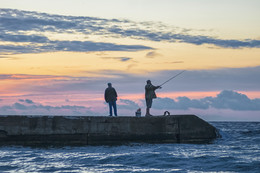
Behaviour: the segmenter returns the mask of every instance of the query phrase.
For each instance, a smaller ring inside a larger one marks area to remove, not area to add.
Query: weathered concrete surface
[[[216,138],[217,137],[216,130],[213,126],[194,115],[172,115],[168,116],[138,117],[105,117],[83,116],[0,116],[0,144],[11,144],[34,145],[87,145],[113,143],[136,142],[167,142],[174,143],[179,142],[183,143],[196,142],[207,142]]]

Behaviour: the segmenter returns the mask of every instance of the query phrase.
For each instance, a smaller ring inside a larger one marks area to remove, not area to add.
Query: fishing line
[[[187,70],[184,70],[182,71],[176,75],[172,77],[160,85],[159,84],[160,87],[165,84],[171,80],[175,78]]]

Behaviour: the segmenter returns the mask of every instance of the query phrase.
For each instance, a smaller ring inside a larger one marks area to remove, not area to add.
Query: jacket
[[[115,101],[117,100],[117,94],[116,90],[112,87],[107,87],[109,88],[106,88],[104,96],[106,102]]]
[[[157,98],[156,93],[155,95],[155,90],[159,88],[159,86],[155,86],[151,84],[147,84],[145,87],[145,98],[148,99],[152,99]]]

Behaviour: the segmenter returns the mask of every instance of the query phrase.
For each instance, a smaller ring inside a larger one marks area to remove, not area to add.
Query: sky
[[[221,0],[215,1],[201,0],[74,0],[0,0],[0,115],[60,115],[101,116],[108,115],[108,106],[104,100],[104,91],[110,81],[118,92],[118,115],[123,116],[134,116],[136,110],[140,107],[145,114],[144,87],[148,78],[155,85],[159,85],[183,70],[187,70],[163,86],[161,90],[156,90],[158,98],[154,100],[151,113],[155,115],[162,115],[166,110],[173,114],[194,114],[208,121],[260,121],[260,82],[259,78],[260,70],[260,0]]]

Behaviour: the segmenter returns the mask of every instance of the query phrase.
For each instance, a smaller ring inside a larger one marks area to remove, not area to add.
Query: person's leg
[[[151,116],[150,111],[150,110],[152,103],[152,99],[146,99],[146,105],[147,109],[146,107],[146,112],[145,116]]]
[[[150,102],[150,107],[149,108],[153,107],[152,106],[153,99],[151,99]],[[150,109],[149,112],[149,116],[153,116],[150,114]]]
[[[149,111],[148,104],[148,99],[145,99],[146,103],[146,112],[145,116],[148,116]]]
[[[150,114],[149,110],[150,111],[149,109],[151,108],[146,108],[146,112],[145,116],[149,116]]]
[[[109,106],[109,116],[112,116],[112,101],[110,101],[108,102]]]
[[[117,116],[117,108],[116,101],[113,101],[113,103],[114,115]]]

